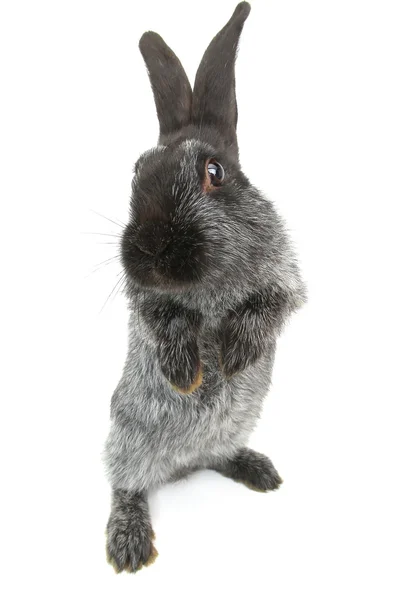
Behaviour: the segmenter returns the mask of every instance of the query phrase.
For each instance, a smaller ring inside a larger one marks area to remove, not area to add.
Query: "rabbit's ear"
[[[162,143],[163,137],[189,124],[192,99],[192,91],[189,81],[180,61],[174,53],[157,33],[149,31],[143,34],[139,43],[139,47],[146,64],[154,96],[160,128],[160,142]]]
[[[231,148],[237,156],[237,140],[236,136],[237,114],[237,109],[235,89],[235,62],[239,39],[244,23],[250,13],[250,5],[246,2],[241,2],[236,8],[231,18],[221,31],[212,40],[203,57],[197,72],[193,91],[192,122],[199,126],[210,126],[216,128],[222,136],[226,146]]]

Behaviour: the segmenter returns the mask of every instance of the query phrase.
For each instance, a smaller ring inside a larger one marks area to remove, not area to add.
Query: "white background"
[[[400,163],[399,8],[398,1],[255,0],[243,33],[237,69],[241,158],[243,170],[274,202],[287,221],[300,256],[310,298],[307,307],[295,316],[279,343],[272,390],[250,445],[270,456],[286,482],[277,493],[257,494],[212,472],[203,472],[151,495],[151,507],[159,554],[156,564],[134,575],[116,575],[105,560],[105,529],[109,508],[109,491],[100,457],[109,424],[109,399],[121,373],[125,354],[127,313],[123,296],[114,293],[102,309],[122,270],[116,260],[92,273],[99,262],[116,256],[118,238],[87,233],[118,234],[122,229],[91,211],[126,222],[132,166],[139,154],[156,143],[157,124],[150,87],[136,42],[147,28],[160,32],[182,60],[191,80],[208,42],[230,17],[235,0],[198,3],[183,0],[2,2],[0,19],[1,69],[1,341],[3,348],[1,410],[1,554],[3,598],[249,598],[326,600],[399,599],[399,319],[398,315]]]

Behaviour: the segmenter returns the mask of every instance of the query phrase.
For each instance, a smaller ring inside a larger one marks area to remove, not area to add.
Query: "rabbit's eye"
[[[224,170],[221,164],[214,160],[215,159],[210,159],[207,163],[207,170],[210,184],[215,187],[220,186],[224,180],[225,174]]]

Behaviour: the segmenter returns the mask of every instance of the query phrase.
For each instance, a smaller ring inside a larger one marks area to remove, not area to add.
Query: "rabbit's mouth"
[[[121,250],[122,262],[128,277],[141,287],[157,288],[176,291],[195,286],[202,282],[207,271],[206,246],[198,231],[190,231],[190,228],[186,228],[184,233],[176,231],[167,223],[147,223],[146,225],[136,228],[132,225],[128,225],[123,236]]]

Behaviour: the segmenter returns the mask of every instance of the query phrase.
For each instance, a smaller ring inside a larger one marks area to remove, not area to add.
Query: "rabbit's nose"
[[[148,222],[140,227],[137,233],[135,242],[137,247],[146,254],[153,256],[157,256],[161,254],[163,250],[165,250],[171,238],[171,228],[166,223],[158,222]]]

